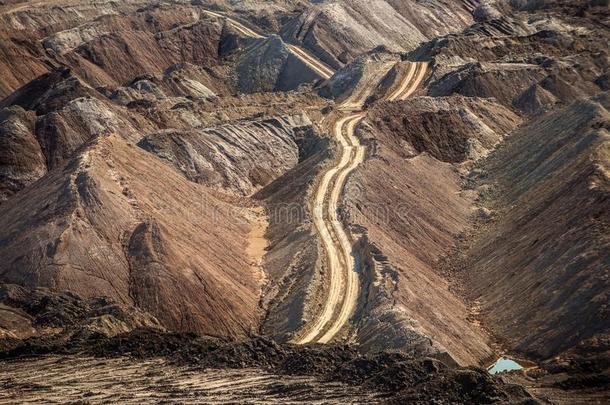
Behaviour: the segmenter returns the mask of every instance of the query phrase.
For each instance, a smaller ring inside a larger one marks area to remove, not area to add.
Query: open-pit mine
[[[608,0],[244,0],[6,0],[0,1],[0,403],[498,403],[541,404],[610,403],[610,14]]]

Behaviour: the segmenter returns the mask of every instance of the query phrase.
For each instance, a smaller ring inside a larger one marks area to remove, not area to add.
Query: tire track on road
[[[356,105],[349,99],[338,108],[344,113],[335,123],[332,134],[338,142],[340,153],[339,162],[325,172],[316,192],[313,211],[314,223],[326,252],[329,283],[325,301],[315,319],[304,326],[293,342],[298,344],[313,343],[327,343],[337,337],[348,324],[358,302],[360,280],[358,274],[359,270],[357,260],[354,256],[352,242],[338,215],[339,202],[349,175],[364,161],[366,150],[355,134],[355,129],[366,115],[366,111],[360,111],[361,105]],[[413,62],[397,89],[383,99],[390,101],[401,100],[413,94],[424,78],[427,66],[426,62]],[[366,85],[372,88],[378,84],[371,78],[359,92],[367,93]]]

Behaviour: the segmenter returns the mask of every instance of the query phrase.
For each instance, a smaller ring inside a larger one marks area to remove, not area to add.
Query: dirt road
[[[334,75],[334,70],[316,58],[308,52],[301,48],[295,45],[289,44],[288,48],[292,53],[295,56],[305,63],[324,79],[328,79]]]
[[[427,69],[427,62],[414,62],[409,64],[409,67],[405,73],[400,83],[390,95],[385,98],[389,101],[397,101],[407,99],[419,86],[419,85],[425,76]]]
[[[326,343],[334,339],[348,323],[355,309],[359,293],[359,267],[352,250],[352,242],[338,216],[338,207],[342,192],[348,177],[365,158],[365,150],[354,133],[357,124],[365,117],[366,113],[361,111],[363,103],[393,64],[385,64],[369,76],[339,108],[344,115],[336,121],[333,130],[333,135],[338,142],[340,157],[338,162],[324,173],[315,196],[313,212],[313,220],[323,245],[327,257],[328,283],[325,299],[319,312],[293,339],[294,343],[302,344],[311,342]],[[413,62],[408,68],[399,82],[385,99],[391,101],[403,100],[411,95],[417,88],[425,76],[427,63]],[[334,71],[305,50],[294,45],[288,45],[288,49],[323,78],[328,79],[333,75]],[[248,37],[257,38],[265,37],[235,20],[213,11],[203,11],[209,15],[227,19],[237,31]]]
[[[364,113],[356,113],[345,116],[335,123],[333,134],[339,142],[341,150],[341,157],[337,165],[331,168],[325,173],[315,196],[313,215],[315,225],[323,244],[328,259],[329,283],[327,296],[321,311],[313,321],[307,325],[303,335],[293,341],[299,343],[317,342],[325,343],[331,340],[347,322],[355,306],[358,295],[358,278],[351,243],[337,215],[338,202],[347,177],[364,159],[364,148],[353,134],[355,126],[364,117]]]
[[[365,158],[365,148],[354,134],[355,128],[366,115],[365,111],[359,111],[365,98],[377,85],[390,66],[382,65],[379,72],[374,72],[355,93],[355,97],[350,97],[339,107],[343,112],[343,116],[336,121],[333,130],[333,135],[338,142],[340,158],[337,164],[324,173],[315,196],[313,212],[314,223],[321,239],[327,257],[328,279],[328,288],[322,308],[315,318],[305,326],[292,342],[300,344],[313,342],[320,343],[327,343],[337,336],[342,329],[348,324],[357,304],[359,292],[359,266],[353,253],[352,242],[338,216],[338,207],[342,192],[348,177]],[[416,62],[411,64],[399,82],[385,99],[391,101],[402,100],[412,94],[420,84],[425,76],[427,63]]]
[[[335,73],[334,70],[319,60],[304,49],[292,44],[288,44],[287,46],[290,52],[311,68],[313,70],[321,77],[326,80],[330,78]],[[262,39],[266,37],[260,34],[259,34],[236,20],[219,13],[207,10],[202,11],[211,16],[219,18],[224,18],[240,33],[245,36],[258,39]]]

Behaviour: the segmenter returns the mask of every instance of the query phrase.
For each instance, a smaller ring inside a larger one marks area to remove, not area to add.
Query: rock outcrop
[[[202,129],[195,132],[184,132],[168,130],[147,135],[137,144],[142,148],[155,154],[182,172],[187,179],[214,188],[245,196],[250,195],[269,183],[297,164],[299,153],[296,142],[304,132],[312,130],[312,124],[305,115],[274,117],[225,125],[219,127]]]

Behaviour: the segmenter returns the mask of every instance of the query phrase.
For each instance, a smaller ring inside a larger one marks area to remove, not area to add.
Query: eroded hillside
[[[0,1],[0,357],[6,366],[0,381],[9,394],[0,400],[118,400],[221,401],[430,402],[609,401],[609,337],[610,202],[608,3],[600,0],[423,1],[297,0],[227,2],[223,0],[111,1],[62,0],[42,1]],[[116,393],[81,378],[69,392],[60,388],[72,371],[106,374],[111,367],[139,387]],[[481,369],[508,354],[527,368],[498,378]],[[54,371],[47,386],[18,381],[38,367]],[[146,379],[133,373],[139,366],[147,369]],[[21,355],[37,357],[23,363]]]

